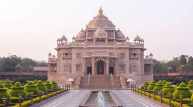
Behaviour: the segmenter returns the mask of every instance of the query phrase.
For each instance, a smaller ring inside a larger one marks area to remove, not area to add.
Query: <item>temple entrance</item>
[[[112,74],[113,76],[114,72],[114,67],[109,67],[109,74]]]
[[[105,62],[101,60],[100,60],[96,62],[96,70],[98,75],[100,75],[104,74],[105,66]]]
[[[93,73],[92,72],[92,67],[88,66],[87,69],[87,75],[91,74],[90,75]]]

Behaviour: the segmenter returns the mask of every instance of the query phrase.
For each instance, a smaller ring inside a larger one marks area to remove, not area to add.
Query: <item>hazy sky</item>
[[[81,28],[84,28],[88,21],[92,19],[96,14],[100,6],[102,6],[105,14],[116,26],[122,30],[124,34],[132,40],[138,34],[144,38],[145,42],[145,46],[147,49],[147,53],[152,52],[155,58],[162,60],[170,59],[175,56],[183,54],[193,55],[193,0],[0,0],[0,56],[15,55],[33,58],[37,60],[47,60],[47,56],[49,52],[53,52],[56,45],[56,39],[64,34],[70,39],[74,35],[79,32]]]

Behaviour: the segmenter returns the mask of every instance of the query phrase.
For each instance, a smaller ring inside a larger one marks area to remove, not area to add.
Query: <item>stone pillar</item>
[[[83,77],[86,73],[85,72],[85,64],[86,66],[85,62],[85,58],[83,58],[82,61],[83,61],[82,66],[82,71]]]
[[[105,41],[106,45],[108,42],[108,38],[106,38]]]
[[[113,36],[113,40],[115,43],[116,36],[115,38],[116,34],[114,30]]]
[[[95,59],[96,58],[92,57],[92,75],[93,75],[97,74],[95,72]]]
[[[106,75],[109,75],[109,58],[107,58],[106,61]]]
[[[114,71],[114,75],[116,75],[120,73],[118,69],[118,65],[117,60],[119,59],[115,58],[115,59]]]

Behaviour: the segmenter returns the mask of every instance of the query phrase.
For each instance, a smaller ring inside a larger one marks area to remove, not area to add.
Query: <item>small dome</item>
[[[117,33],[116,38],[119,39],[121,38],[122,39],[126,38],[125,37],[123,33],[121,32],[123,31],[118,30]]]
[[[137,35],[134,40],[135,41],[143,41],[141,42],[145,41]]]
[[[75,38],[73,35],[72,40],[76,40],[76,36]]]
[[[51,56],[53,54],[49,53],[48,56]]]
[[[105,38],[107,36],[107,32],[102,28],[101,27],[97,28],[97,29],[94,34],[95,38]]]
[[[65,35],[63,35],[60,40],[68,41],[67,40],[67,39]]]
[[[130,40],[128,36],[127,35],[126,39],[128,42]]]
[[[151,53],[150,52],[149,56],[153,57],[153,54]]]
[[[78,39],[84,39],[86,35],[85,36],[85,32],[82,28],[81,31],[77,34],[75,38]]]

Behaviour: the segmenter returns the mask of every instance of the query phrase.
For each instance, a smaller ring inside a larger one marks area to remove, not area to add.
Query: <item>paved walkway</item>
[[[30,107],[78,107],[81,102],[86,95],[91,91],[87,90],[71,90],[71,91],[55,97],[56,98],[48,99],[46,102],[46,100],[38,104],[36,104]]]
[[[166,105],[162,105],[158,102],[156,102],[146,97],[141,96],[132,92],[129,90],[112,90],[112,94],[113,94],[118,97],[116,98],[119,100],[123,107],[167,107]]]
[[[85,96],[87,96],[90,92],[90,90],[71,90],[71,91],[63,93],[57,96],[49,98],[49,99],[42,102],[38,104],[36,104],[30,107],[78,107],[81,102]],[[111,90],[112,93],[120,103],[124,107],[168,107],[164,105],[162,105],[158,102],[156,102],[146,97],[141,96],[132,92],[128,90]]]

